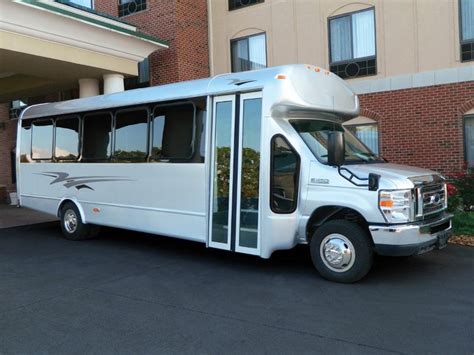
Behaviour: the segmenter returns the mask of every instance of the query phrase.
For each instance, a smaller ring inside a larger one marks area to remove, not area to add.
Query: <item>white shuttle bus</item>
[[[66,239],[77,240],[93,237],[102,225],[201,242],[210,247],[269,258],[274,251],[293,248],[296,244],[308,244],[315,267],[324,278],[341,282],[354,282],[365,276],[371,267],[374,254],[391,255],[415,255],[446,246],[451,230],[451,216],[446,213],[447,200],[444,178],[434,171],[388,163],[376,155],[341,125],[359,114],[358,98],[339,77],[322,69],[309,65],[290,65],[255,71],[227,74],[212,78],[28,107],[23,113],[18,126],[17,167],[19,205],[58,216]]]

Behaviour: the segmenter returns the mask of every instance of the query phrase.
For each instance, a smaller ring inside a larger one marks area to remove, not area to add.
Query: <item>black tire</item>
[[[372,266],[373,262],[373,249],[370,237],[359,225],[345,220],[333,220],[324,224],[315,231],[310,244],[311,257],[315,267],[322,277],[328,280],[344,283],[352,283],[360,280],[368,273]],[[347,253],[343,254],[336,253],[340,250],[339,245]],[[330,236],[333,234],[337,234],[342,237]],[[329,255],[326,257],[325,249]],[[337,252],[332,254],[333,249]],[[333,263],[330,261],[333,257]]]
[[[99,226],[88,224],[83,223],[81,216],[78,209],[75,204],[70,202],[66,202],[61,208],[60,221],[61,229],[65,239],[75,241],[90,239],[96,237],[99,232],[100,228]]]

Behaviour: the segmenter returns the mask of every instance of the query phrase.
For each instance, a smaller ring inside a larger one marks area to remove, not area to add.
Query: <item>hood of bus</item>
[[[418,181],[423,182],[428,182],[436,177],[440,177],[441,175],[434,171],[427,169],[398,164],[384,163],[376,163],[374,164],[362,164],[346,165],[345,167],[358,176],[362,177],[366,177],[371,173],[377,174],[381,176],[381,187],[393,189],[410,189],[414,187],[414,182]]]

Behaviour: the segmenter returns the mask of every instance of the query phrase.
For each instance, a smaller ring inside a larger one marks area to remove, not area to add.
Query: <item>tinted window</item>
[[[56,136],[55,157],[60,160],[76,160],[79,155],[79,119],[76,117],[69,118],[60,118],[56,120]]]
[[[85,160],[104,160],[110,158],[111,148],[111,137],[112,117],[110,113],[103,113],[99,114],[91,114],[84,117],[83,149],[82,155]]]
[[[195,110],[194,105],[190,103],[176,105],[157,107],[154,112],[152,139],[152,155],[154,159],[161,160],[186,160],[191,158],[193,154],[193,142],[194,126]]]
[[[21,138],[20,157],[20,161],[23,163],[31,161],[31,121],[23,121],[22,124]]]
[[[216,103],[215,124],[214,163],[213,190],[214,188],[213,199],[212,232],[212,242],[228,243],[229,229],[230,197],[230,181],[231,177],[230,173],[231,161],[232,125],[232,101],[225,101]]]
[[[298,194],[299,168],[299,156],[284,138],[280,136],[276,136],[272,140],[271,182],[271,209],[277,213],[291,213],[296,210]]]
[[[114,157],[119,160],[131,161],[138,160],[145,161],[147,154],[148,118],[148,111],[144,109],[119,112],[116,115],[115,142],[115,146]]]
[[[52,120],[38,120],[33,123],[32,136],[32,159],[38,159],[43,160],[52,158],[53,132],[53,125]]]
[[[239,245],[244,247],[257,248],[258,244],[258,222],[259,200],[260,160],[261,120],[262,111],[261,106],[262,98],[255,98],[253,99],[245,99],[243,105],[242,136],[241,174],[240,225],[240,232]]]

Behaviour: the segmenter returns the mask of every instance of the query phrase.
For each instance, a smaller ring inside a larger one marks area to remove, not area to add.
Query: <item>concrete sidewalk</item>
[[[17,208],[16,206],[8,205],[0,205],[0,229],[5,228],[15,227],[41,223],[49,222],[57,220],[55,217],[39,212],[26,208]]]

